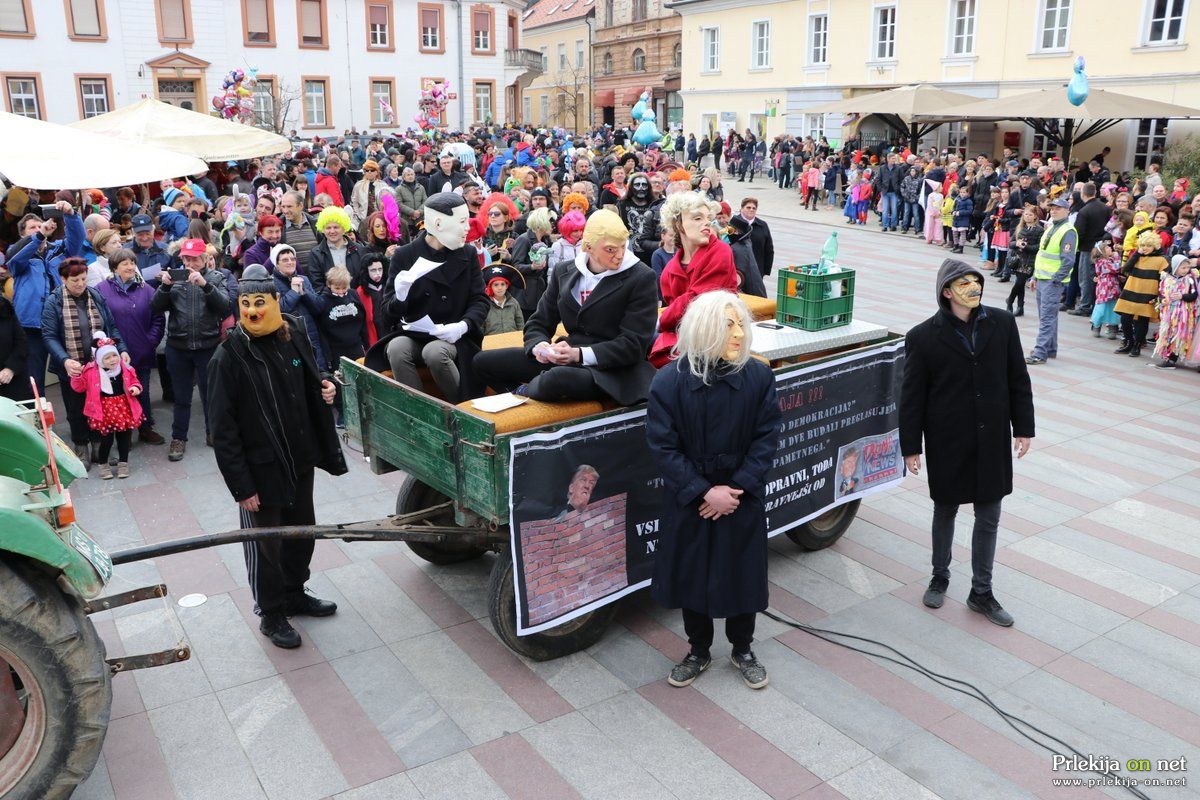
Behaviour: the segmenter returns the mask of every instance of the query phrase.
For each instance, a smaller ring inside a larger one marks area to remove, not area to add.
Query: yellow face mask
[[[968,308],[974,309],[981,304],[982,286],[977,276],[968,274],[953,281],[949,287],[957,303]]]
[[[270,293],[247,293],[239,296],[239,310],[241,325],[251,337],[261,337],[276,332],[283,324],[278,298]]]

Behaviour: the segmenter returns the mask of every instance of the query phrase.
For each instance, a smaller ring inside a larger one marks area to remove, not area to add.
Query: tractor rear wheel
[[[109,720],[111,700],[111,685],[103,644],[78,601],[60,591],[52,574],[30,564],[10,558],[0,560],[0,796],[10,800],[58,800],[68,798],[79,783],[86,779],[97,762]]]

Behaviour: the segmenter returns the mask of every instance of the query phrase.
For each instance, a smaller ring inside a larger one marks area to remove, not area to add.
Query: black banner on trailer
[[[645,408],[546,432],[511,439],[510,513],[519,635],[533,633],[556,626],[649,584],[658,536],[662,484],[645,440]],[[782,534],[837,506],[897,484],[905,473],[899,448],[897,407],[904,360],[904,342],[896,342],[818,364],[781,371],[776,374],[776,390],[783,417],[774,465],[767,478],[766,505],[769,536]]]

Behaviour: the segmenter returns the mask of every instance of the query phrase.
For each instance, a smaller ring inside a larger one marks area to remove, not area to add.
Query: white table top
[[[756,322],[752,327],[752,352],[770,360],[788,358],[867,342],[885,337],[889,332],[886,326],[853,318],[849,325],[818,331],[807,331],[786,326],[778,330],[767,328]]]

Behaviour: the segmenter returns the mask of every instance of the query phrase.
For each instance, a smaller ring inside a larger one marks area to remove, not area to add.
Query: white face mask
[[[466,204],[456,207],[447,215],[432,209],[427,206],[424,211],[425,230],[444,247],[450,250],[460,249],[465,244],[469,226],[469,219],[468,208]]]

